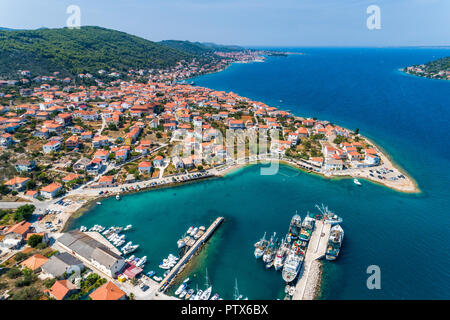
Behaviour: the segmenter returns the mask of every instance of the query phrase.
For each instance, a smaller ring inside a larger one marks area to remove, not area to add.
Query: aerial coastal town
[[[161,291],[159,283],[147,277],[138,277],[142,269],[127,262],[120,251],[112,245],[95,229],[88,232],[67,231],[63,228],[73,214],[104,197],[114,196],[118,199],[126,193],[173,185],[206,178],[219,177],[235,169],[252,163],[277,161],[326,178],[351,177],[360,186],[360,179],[369,180],[402,192],[417,192],[417,187],[410,177],[398,169],[376,144],[359,134],[359,130],[350,130],[328,121],[301,117],[232,92],[223,92],[197,86],[188,79],[201,74],[220,71],[232,63],[262,62],[265,58],[263,51],[217,52],[221,58],[210,65],[181,64],[165,70],[129,70],[128,74],[98,70],[98,74],[78,74],[77,79],[59,77],[58,73],[50,75],[37,75],[21,69],[18,73],[22,80],[0,80],[1,179],[0,226],[0,299],[79,299],[88,297],[94,300],[146,299],[174,299]],[[258,137],[269,132],[277,132],[276,136],[271,135],[265,153],[251,154],[247,149],[243,158],[238,158],[236,149],[223,140],[231,132],[246,132],[240,143],[245,146],[252,135]]]

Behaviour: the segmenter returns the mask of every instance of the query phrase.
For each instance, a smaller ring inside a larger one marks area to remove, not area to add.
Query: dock
[[[205,232],[192,246],[183,256],[178,262],[171,270],[167,276],[162,280],[161,285],[159,289],[160,292],[163,292],[169,288],[171,283],[179,273],[183,270],[186,265],[202,246],[208,240],[221,224],[224,220],[224,217],[218,217],[210,226]]]
[[[311,235],[310,241],[309,241],[303,264],[299,273],[300,275],[295,286],[295,290],[292,299],[295,300],[303,300],[305,295],[305,291],[308,285],[316,285],[312,283],[308,283],[311,266],[313,262],[324,257],[326,252],[328,241],[330,234],[331,228],[331,224],[325,223],[321,220],[316,220],[315,227]]]

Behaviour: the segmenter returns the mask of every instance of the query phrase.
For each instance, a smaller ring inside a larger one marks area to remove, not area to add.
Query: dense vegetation
[[[196,55],[208,54],[213,52],[214,50],[213,49],[202,44],[198,42],[183,41],[175,40],[165,40],[158,43],[168,47]]]
[[[176,40],[165,40],[158,43],[168,47],[186,52],[195,55],[200,55],[213,53],[215,51],[222,51],[226,52],[243,50],[243,48],[236,46],[232,46],[222,45],[211,43],[205,43],[195,42]]]
[[[125,71],[131,68],[137,69],[144,68],[162,68],[172,66],[181,60],[189,61],[195,56],[191,53],[179,50],[134,36],[126,33],[99,27],[88,26],[78,29],[61,28],[57,29],[17,30],[0,31],[0,76],[18,78],[17,70],[29,70],[35,75],[47,75],[58,70],[63,75],[72,75],[89,72],[94,73],[101,69],[108,71]]]
[[[438,72],[443,70],[445,71],[449,71],[450,69],[450,56],[432,61],[425,64],[424,72],[434,73],[438,73]]]

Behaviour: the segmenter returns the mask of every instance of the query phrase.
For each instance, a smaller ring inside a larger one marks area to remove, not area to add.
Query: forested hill
[[[196,55],[207,54],[213,53],[215,51],[221,51],[225,52],[236,51],[244,50],[244,48],[237,46],[223,45],[212,43],[207,43],[195,42],[176,40],[166,40],[159,42],[160,44]]]
[[[80,73],[94,73],[101,69],[108,71],[116,70],[121,71],[144,68],[162,68],[175,65],[178,61],[185,60],[189,61],[196,56],[195,52],[189,52],[170,47],[122,32],[99,27],[88,26],[78,29],[70,29],[66,28],[29,30],[10,30],[0,31],[0,77],[17,77],[17,70],[29,70],[32,74],[47,75],[58,70],[63,75],[74,75]]]

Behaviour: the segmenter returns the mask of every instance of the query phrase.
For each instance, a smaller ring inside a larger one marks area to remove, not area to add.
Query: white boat
[[[334,260],[338,257],[344,236],[344,231],[340,225],[339,224],[332,227],[331,230],[329,238],[328,243],[326,254],[325,256],[327,260]]]
[[[153,279],[158,282],[159,282],[163,279],[160,277],[155,275],[154,277],[153,275]]]
[[[194,291],[193,289],[189,289],[188,291],[187,289],[187,292],[185,296],[185,299],[190,299],[192,296],[194,292]]]
[[[255,244],[255,248],[254,255],[256,259],[257,259],[261,258],[264,254],[266,246],[267,246],[268,242],[265,238],[266,233],[264,233],[263,237],[256,243]]]
[[[147,260],[147,256],[145,256],[141,258],[136,264],[137,267],[139,267],[143,265]]]
[[[202,297],[203,291],[204,290],[199,289],[195,296],[194,297],[193,301],[194,300],[200,300],[201,295]]]
[[[183,289],[181,293],[179,295],[180,298],[184,298],[184,297],[187,293],[188,291],[185,289],[187,288]]]
[[[355,178],[354,180],[353,178],[353,181],[356,185],[361,186],[362,185],[359,181],[359,180]]]
[[[212,296],[210,300],[219,300],[220,297],[219,296],[216,292],[213,296],[213,298]]]
[[[279,248],[276,253],[275,260],[274,258],[273,264],[276,271],[280,270],[284,263],[288,249],[288,243],[283,239],[281,244]]]
[[[189,276],[188,278],[187,278],[182,282],[185,283],[187,284],[190,280]]]
[[[212,292],[212,288],[211,286],[209,287],[204,291],[200,297],[200,300],[208,300],[210,297]]]
[[[125,231],[129,231],[132,227],[132,225],[130,224],[126,226],[123,230]]]
[[[96,205],[101,205],[103,203],[99,202],[95,202],[98,204]]]
[[[118,193],[115,198],[117,199],[115,200],[120,200],[120,195]]]
[[[175,295],[179,295],[186,287],[186,284],[184,283],[182,283],[175,292]]]
[[[159,268],[166,270],[170,269],[171,267],[166,263],[160,263]]]
[[[184,240],[185,239],[180,239],[177,241],[177,245],[179,249],[183,248],[186,244]]]
[[[187,231],[187,234],[189,234],[189,236],[194,228],[192,225]]]
[[[302,264],[303,258],[297,254],[294,250],[291,250],[288,255],[284,264],[282,273],[282,277],[285,282],[288,283],[292,282],[297,276]]]
[[[191,236],[193,236],[198,232],[198,228],[196,227],[191,231],[190,235],[191,233]]]

